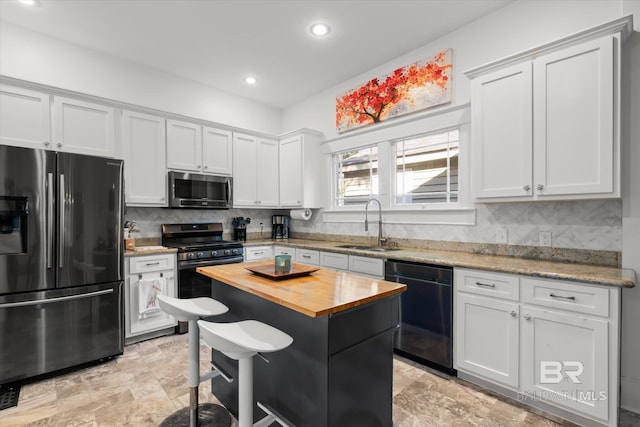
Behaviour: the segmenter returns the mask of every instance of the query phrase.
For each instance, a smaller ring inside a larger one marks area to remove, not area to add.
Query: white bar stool
[[[256,404],[268,415],[253,424],[253,356],[259,353],[273,352],[281,350],[287,347],[293,342],[293,338],[287,334],[271,326],[255,320],[248,320],[230,323],[217,323],[199,320],[198,322],[202,336],[206,344],[230,357],[238,361],[239,365],[238,376],[238,417],[239,427],[266,427],[275,421],[286,427],[294,427],[292,424],[274,411],[259,402]]]
[[[186,426],[188,417],[188,426],[194,427],[198,424],[229,427],[231,420],[229,412],[222,406],[214,404],[207,404],[199,405],[198,387],[200,383],[215,377],[221,373],[214,371],[209,372],[202,376],[199,375],[200,363],[199,351],[200,345],[200,335],[197,321],[201,318],[223,314],[228,311],[228,307],[212,298],[203,297],[188,299],[180,299],[162,295],[157,295],[160,308],[166,313],[174,316],[177,321],[185,321],[189,322],[188,341],[189,350],[188,365],[188,383],[190,390],[190,406],[177,411],[165,419],[160,425],[161,427]]]

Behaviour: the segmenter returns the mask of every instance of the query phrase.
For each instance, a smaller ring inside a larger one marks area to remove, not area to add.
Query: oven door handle
[[[239,263],[243,261],[243,256],[238,256],[234,257],[219,259],[214,259],[191,261],[180,261],[178,264],[178,269],[181,270],[190,269],[194,269],[198,267],[202,267],[227,264],[235,263]]]

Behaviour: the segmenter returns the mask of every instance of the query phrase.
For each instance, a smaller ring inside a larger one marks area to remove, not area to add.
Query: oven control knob
[[[218,256],[218,252],[216,251],[211,251],[211,256],[214,257]]]
[[[229,255],[231,254],[231,250],[228,249],[224,251],[224,255]]]
[[[233,255],[237,255],[238,253],[238,249],[233,249],[232,252]]]
[[[194,253],[188,253],[187,256],[187,258],[191,260],[196,259],[196,254]]]
[[[197,258],[200,258],[201,259],[205,257],[205,256],[204,252],[198,252],[197,254]]]

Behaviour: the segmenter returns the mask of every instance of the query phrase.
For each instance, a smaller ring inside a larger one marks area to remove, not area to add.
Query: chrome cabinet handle
[[[262,251],[257,251],[253,253],[255,254],[253,255],[261,255],[265,253]]]
[[[208,169],[208,165],[204,165],[203,168],[204,169]]]
[[[302,257],[308,259],[312,257],[309,255],[302,255]]]
[[[50,142],[49,141],[45,141],[43,142],[44,146],[49,146],[50,144]]]
[[[159,260],[158,262],[154,262],[146,263],[145,265],[147,266],[160,265],[160,264]]]
[[[557,298],[569,300],[574,301],[576,300],[575,296],[567,296],[555,295],[554,293],[550,293],[549,296],[553,298]]]
[[[538,184],[537,186],[537,190],[542,190],[544,189],[544,185],[542,184]]]
[[[526,320],[530,320],[531,318],[532,317],[528,314],[524,314],[526,315],[523,315],[523,318]]]
[[[530,185],[525,185],[524,184],[523,189],[528,192],[528,190],[529,192],[531,188]]]
[[[63,144],[59,142],[55,145],[59,148],[62,147]]]
[[[510,314],[512,317],[516,317],[517,316],[517,312],[513,310],[510,312]]]
[[[486,287],[491,288],[495,288],[495,284],[488,284],[480,282],[478,282],[474,283],[478,286]]]

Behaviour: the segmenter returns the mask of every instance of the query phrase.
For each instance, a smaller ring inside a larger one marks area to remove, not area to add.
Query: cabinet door
[[[296,137],[280,141],[279,153],[280,163],[279,177],[280,197],[280,206],[285,207],[297,207],[302,206],[303,194],[303,159],[302,155],[303,145],[303,136]],[[320,159],[315,160],[320,162]]]
[[[535,184],[540,200],[545,196],[583,194],[605,194],[614,192],[614,72],[613,37],[607,37],[540,57],[534,61],[535,175]]]
[[[128,206],[167,206],[166,193],[167,189],[166,174],[166,159],[165,120],[162,118],[129,111],[122,111],[122,131],[125,174],[125,201]]]
[[[583,315],[573,315],[536,308],[525,305],[521,309],[522,317],[521,329],[522,349],[521,358],[522,390],[535,400],[542,399],[555,406],[563,407],[608,421],[608,399],[615,398],[608,393],[617,393],[617,390],[608,390],[608,375],[618,375],[618,372],[609,372],[608,352],[609,348],[607,321],[587,317]]]
[[[258,207],[277,207],[279,202],[278,180],[278,142],[273,140],[260,139],[258,143],[258,180],[257,184],[258,190]]]
[[[256,207],[257,201],[257,167],[258,163],[257,154],[257,139],[252,136],[240,134],[233,134],[233,189],[234,207]]]
[[[284,246],[275,246],[274,249],[274,254],[277,255],[289,255],[295,258],[295,248],[288,247]]]
[[[531,63],[528,62],[482,76],[472,81],[472,130],[475,197],[479,199],[504,197],[517,198],[531,198],[532,194],[532,88]]]
[[[518,304],[457,292],[456,296],[455,313],[455,333],[456,347],[455,352],[456,368],[480,376],[504,386],[514,389],[518,389],[519,333]]]
[[[201,126],[190,123],[171,120],[167,120],[167,169],[173,169],[200,172],[202,165],[202,130]]]
[[[326,268],[342,271],[348,271],[349,265],[349,255],[329,252],[320,252],[320,266]]]
[[[126,319],[127,317],[125,338],[126,338],[171,327],[177,324],[173,316],[167,314],[161,310],[152,311],[147,313],[141,313],[140,308],[140,281],[144,280],[164,278],[166,287],[164,294],[172,297],[176,297],[176,285],[173,269],[168,271],[129,275],[127,284],[128,288],[126,294]]]
[[[106,157],[114,157],[115,150],[114,141],[114,109],[102,105],[61,97],[54,97],[54,139],[55,147],[58,151]]]
[[[49,95],[31,90],[5,85],[0,85],[0,144],[31,148],[52,148],[50,142],[50,104]]]
[[[202,171],[205,173],[228,175],[232,175],[232,132],[224,130],[207,127],[203,127],[202,158]]]

